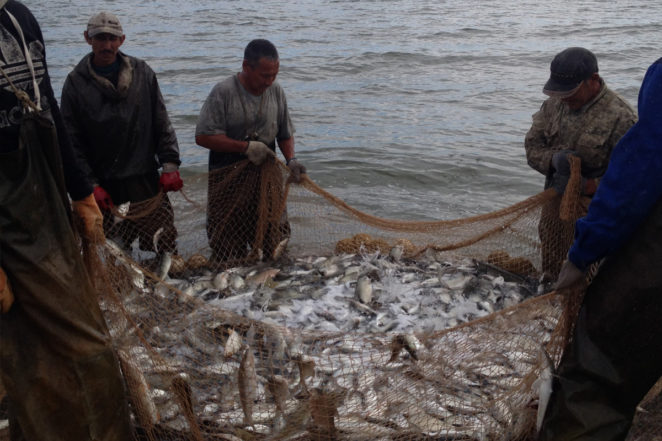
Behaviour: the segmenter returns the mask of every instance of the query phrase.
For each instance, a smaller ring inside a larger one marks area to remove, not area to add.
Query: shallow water
[[[185,180],[206,169],[207,151],[194,143],[194,130],[200,108],[213,84],[240,69],[244,45],[253,38],[268,38],[278,46],[281,59],[280,83],[284,86],[296,128],[296,156],[307,166],[311,178],[355,207],[383,217],[415,219],[450,219],[491,211],[526,198],[540,190],[544,179],[525,164],[523,140],[533,115],[545,97],[541,92],[553,55],[568,46],[584,46],[596,52],[605,82],[634,106],[645,69],[662,54],[657,44],[662,38],[662,3],[626,1],[480,1],[470,2],[386,0],[217,1],[209,0],[182,2],[172,0],[93,2],[78,0],[52,0],[48,2],[25,1],[40,22],[46,40],[49,65],[57,97],[66,76],[89,48],[82,35],[89,17],[102,8],[120,16],[127,38],[122,50],[146,60],[156,72],[181,146]]]

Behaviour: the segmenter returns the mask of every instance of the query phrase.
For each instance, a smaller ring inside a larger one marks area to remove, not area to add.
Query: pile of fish
[[[556,301],[544,298],[528,307],[510,309],[508,314],[489,314],[520,303],[535,292],[536,283],[470,259],[453,261],[432,252],[413,262],[380,253],[299,258],[216,272],[202,269],[197,273],[161,281],[146,277],[140,266],[122,257],[134,290],[123,299],[123,308],[132,320],[114,319],[111,328],[117,345],[121,347],[122,366],[142,388],[131,387],[134,413],[142,426],[164,426],[173,430],[211,432],[221,439],[384,439],[428,439],[507,440],[527,434],[535,425],[539,393],[549,389],[551,363],[545,347],[557,323],[560,307]],[[135,339],[136,328],[128,323],[135,323],[152,348],[146,348]]]
[[[427,259],[416,261],[403,261],[375,253],[301,258],[272,267],[259,266],[243,268],[235,268],[215,274],[210,272],[185,280],[169,279],[168,283],[189,295],[203,299],[210,304],[222,309],[235,312],[247,318],[298,329],[335,332],[340,331],[375,332],[433,331],[455,326],[519,303],[535,291],[534,282],[469,259],[453,262],[446,259],[438,261],[431,252]]]

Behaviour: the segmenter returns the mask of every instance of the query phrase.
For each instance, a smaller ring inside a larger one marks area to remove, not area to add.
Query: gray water
[[[662,54],[662,2],[527,0],[480,1],[408,0],[306,0],[298,1],[252,0],[213,1],[135,0],[93,1],[75,0],[25,1],[42,25],[53,86],[58,98],[66,75],[89,50],[82,36],[89,16],[103,9],[118,14],[127,36],[122,51],[146,60],[156,72],[181,146],[184,180],[206,170],[207,151],[194,143],[194,129],[201,106],[214,83],[240,70],[244,46],[253,38],[269,38],[280,50],[281,68],[278,80],[285,89],[294,123],[297,156],[307,167],[311,178],[336,196],[371,214],[400,219],[450,219],[488,212],[514,203],[541,191],[543,177],[526,166],[523,138],[545,96],[541,93],[554,54],[569,46],[585,46],[596,53],[605,82],[634,106],[646,68]]]

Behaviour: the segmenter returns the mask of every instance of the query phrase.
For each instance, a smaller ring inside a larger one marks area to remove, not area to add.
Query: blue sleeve
[[[623,137],[614,148],[607,170],[589,207],[587,215],[576,223],[575,240],[569,252],[569,258],[579,269],[585,269],[592,263],[617,251],[642,222],[662,195],[662,58],[649,67],[640,89],[638,102],[639,120]]]

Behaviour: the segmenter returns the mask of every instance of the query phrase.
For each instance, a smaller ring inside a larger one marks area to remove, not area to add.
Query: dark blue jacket
[[[608,168],[590,205],[587,215],[576,222],[575,240],[569,252],[569,260],[582,270],[586,269],[590,264],[619,250],[647,216],[662,196],[662,57],[650,66],[643,81],[639,94],[638,104],[639,120],[623,137],[614,148]]]

